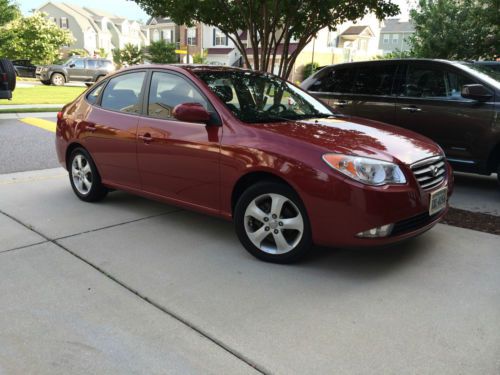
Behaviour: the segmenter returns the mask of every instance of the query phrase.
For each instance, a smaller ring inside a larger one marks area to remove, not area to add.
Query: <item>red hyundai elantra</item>
[[[313,243],[328,246],[364,246],[387,244],[417,235],[431,228],[444,216],[453,183],[451,171],[439,146],[427,138],[403,129],[364,119],[341,116],[297,87],[270,74],[232,68],[197,66],[148,65],[126,69],[107,77],[66,106],[58,116],[56,144],[59,161],[68,170],[71,185],[76,195],[84,201],[97,201],[105,197],[110,189],[119,189],[206,213],[233,220],[238,237],[247,250],[260,259],[276,262],[290,262],[304,255]]]

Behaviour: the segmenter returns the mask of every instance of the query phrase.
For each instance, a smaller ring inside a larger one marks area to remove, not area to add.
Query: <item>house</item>
[[[179,39],[179,27],[169,18],[155,17],[151,17],[146,23],[144,28],[146,36],[150,42],[154,42],[158,41],[162,39],[169,43],[178,43]]]
[[[232,40],[225,34],[216,27],[213,26],[203,25],[202,29],[203,39],[202,43],[204,51],[206,51],[206,59],[208,64],[235,66],[241,66],[241,54]]]
[[[115,48],[121,48],[128,43],[141,47],[150,43],[141,29],[141,25],[136,21],[131,21],[126,19],[100,10],[67,3],[48,2],[38,8],[37,11],[46,13],[48,18],[62,28],[67,29],[74,35],[75,42],[66,48],[73,49],[84,49],[91,55],[98,49],[102,48],[109,53]]]
[[[414,33],[415,29],[411,21],[400,19],[387,19],[384,20],[380,35],[379,44],[379,49],[383,50],[383,55],[397,51],[408,51],[411,49],[408,41],[410,36]]]

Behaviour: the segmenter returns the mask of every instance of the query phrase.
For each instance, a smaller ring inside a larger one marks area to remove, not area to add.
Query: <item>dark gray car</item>
[[[422,59],[400,59],[349,63],[326,67],[304,81],[301,86],[343,114],[368,118],[403,127],[424,135],[436,141],[444,150],[448,159],[456,170],[484,174],[489,174],[500,171],[500,73],[486,66],[472,63]]]
[[[64,83],[72,81],[91,82],[97,82],[109,73],[115,70],[113,63],[110,60],[97,58],[91,58],[71,57],[68,61],[61,65],[50,65],[37,67],[36,72],[36,77],[43,83],[48,85],[52,84],[57,86],[64,85]]]

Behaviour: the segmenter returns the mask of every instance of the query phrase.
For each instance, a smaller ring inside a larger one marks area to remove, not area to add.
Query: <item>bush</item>
[[[158,41],[152,42],[148,48],[148,52],[147,55],[152,63],[173,63],[177,62],[177,57],[175,53],[176,48],[174,43],[168,43],[164,40],[160,40]]]
[[[89,56],[88,52],[84,49],[73,49],[68,52],[68,56],[78,56],[85,57]]]
[[[207,60],[207,53],[205,52],[201,52],[203,53],[197,53],[193,55],[193,63],[198,64],[205,64]]]
[[[116,67],[121,67],[125,65],[128,66],[143,63],[144,59],[144,54],[143,50],[138,47],[129,43],[124,46],[123,49],[116,48],[112,50],[113,62],[118,66]]]
[[[309,63],[305,65],[303,69],[303,81],[314,73],[319,70],[319,64],[317,63]]]

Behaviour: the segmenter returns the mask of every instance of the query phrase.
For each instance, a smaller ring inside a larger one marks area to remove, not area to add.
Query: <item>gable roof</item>
[[[402,32],[409,33],[414,32],[415,29],[413,23],[410,21],[401,21],[401,19],[397,18],[395,19],[386,19],[382,22],[384,22],[384,26],[381,30],[381,33],[395,33]]]
[[[365,29],[369,35],[373,37],[373,33],[368,25],[361,25],[359,26],[351,26],[339,35],[344,36],[359,36],[365,32]]]

